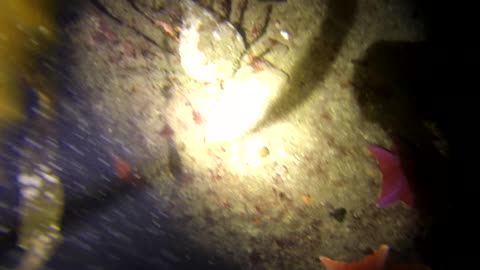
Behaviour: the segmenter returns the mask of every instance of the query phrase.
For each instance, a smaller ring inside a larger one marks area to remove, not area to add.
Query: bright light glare
[[[198,49],[198,44],[200,36],[196,29],[199,27],[200,23],[199,19],[194,20],[192,19],[190,28],[185,28],[182,32],[181,36],[183,41],[180,43],[179,50],[180,55],[182,55],[181,59],[182,65],[188,75],[200,81],[214,81],[218,76],[215,64],[209,62],[207,58],[203,52]]]
[[[251,67],[247,66],[240,69],[237,73],[234,78],[226,81],[224,85],[224,94],[210,112],[207,120],[205,133],[207,141],[226,141],[236,139],[253,127],[265,114],[269,104],[278,96],[281,87],[285,81],[286,77],[283,73],[272,69],[256,72]]]

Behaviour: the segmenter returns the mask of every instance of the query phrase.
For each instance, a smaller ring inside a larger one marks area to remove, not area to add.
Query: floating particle
[[[303,196],[302,194],[302,199],[305,204],[311,204],[313,200],[313,197],[309,194],[304,194]]]

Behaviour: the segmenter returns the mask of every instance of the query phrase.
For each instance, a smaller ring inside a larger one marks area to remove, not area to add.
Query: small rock
[[[193,2],[187,1],[183,4],[186,16],[183,21],[183,27],[180,36],[179,52],[182,67],[191,78],[204,82],[214,82],[218,80],[224,80],[232,77],[239,64],[239,60],[246,49],[244,42],[240,34],[233,25],[227,22],[218,22],[212,14]]]
[[[332,217],[338,221],[339,222],[343,222],[345,218],[347,212],[345,208],[338,208],[329,213],[331,217]]]
[[[267,157],[269,154],[269,149],[266,147],[264,146],[259,149],[259,153],[260,157]]]

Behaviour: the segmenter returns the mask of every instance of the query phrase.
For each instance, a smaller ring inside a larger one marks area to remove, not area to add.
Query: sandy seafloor
[[[426,85],[428,61],[423,59],[428,33],[424,10],[410,1],[320,1],[308,0],[286,1],[202,1],[188,12],[177,1],[115,1],[99,0],[73,5],[65,10],[60,61],[60,87],[66,94],[60,105],[58,174],[65,189],[65,213],[62,231],[63,239],[46,265],[46,269],[188,269],[196,266],[201,269],[325,269],[318,257],[322,255],[338,260],[358,260],[382,244],[390,245],[393,261],[430,262],[431,216],[399,202],[380,208],[376,207],[382,176],[376,161],[366,148],[370,142],[390,148],[392,133],[421,145],[430,145],[445,155],[447,146],[435,116],[424,106],[417,106],[422,100],[422,94],[413,92]],[[231,62],[212,80],[202,81],[185,71],[182,63],[188,57],[179,48],[190,36],[185,18],[203,23],[197,32],[201,41],[198,46],[206,55],[204,62],[225,58]],[[215,105],[227,91],[228,81],[236,83],[241,71],[244,79],[261,83],[259,90],[247,83],[233,89],[238,95],[228,112],[215,111]],[[133,173],[147,183],[117,183],[129,181],[115,176],[115,157],[126,160]],[[243,126],[252,128],[219,142],[214,138],[227,136]],[[255,97],[272,92],[274,97],[255,102]],[[230,30],[218,30],[221,23],[231,25]]]

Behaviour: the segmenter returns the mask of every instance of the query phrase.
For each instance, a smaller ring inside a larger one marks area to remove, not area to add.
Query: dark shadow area
[[[437,24],[438,15],[434,11],[434,6],[428,1],[419,1],[414,13],[415,19],[422,20],[427,27],[427,39],[424,43],[381,41],[374,44],[367,50],[362,58],[355,61],[355,74],[352,82],[357,100],[364,117],[369,121],[377,123],[392,136],[403,168],[415,194],[416,206],[425,225],[423,234],[418,234],[415,243],[414,250],[394,251],[392,257],[394,261],[408,253],[421,260],[434,269],[455,269],[452,246],[456,246],[458,241],[453,234],[457,225],[456,212],[459,205],[459,182],[453,183],[453,160],[457,150],[458,141],[455,139],[453,126],[456,117],[458,117],[455,94],[448,88],[450,77],[454,72],[444,57],[444,45],[440,44],[437,36],[443,23]],[[448,245],[438,245],[439,239]]]
[[[283,94],[274,103],[268,110],[265,118],[261,120],[253,130],[258,129],[277,121],[286,116],[299,107],[312,95],[316,86],[324,81],[325,77],[336,58],[353,23],[356,15],[357,4],[357,0],[328,0],[327,3],[326,19],[322,23],[320,28],[313,37],[310,44],[308,44],[309,49],[305,53],[292,69],[288,83],[282,91]]]
[[[355,74],[352,82],[355,90],[355,94],[365,117],[369,120],[379,123],[385,130],[411,139],[415,138],[416,143],[434,142],[437,131],[448,140],[449,135],[450,98],[438,82],[438,60],[435,47],[429,42],[418,43],[408,42],[396,42],[382,41],[374,44],[368,49],[362,59],[355,61]]]
[[[88,187],[86,188],[93,191],[88,193],[86,192],[80,195],[78,194],[70,194],[65,199],[65,208],[63,218],[62,227],[66,230],[72,230],[75,226],[76,223],[84,217],[87,217],[95,214],[95,212],[102,212],[104,208],[109,208],[111,204],[116,204],[118,201],[127,196],[132,192],[140,192],[141,190],[149,188],[148,184],[144,182],[139,182],[135,184],[127,182],[125,180],[115,177],[111,177],[112,180],[108,186],[101,182],[104,180],[97,180]],[[82,180],[72,180],[76,181],[82,184]]]
[[[215,256],[214,251],[204,250],[190,241],[189,237],[179,224],[170,221],[158,206],[160,198],[155,197],[155,191],[147,184],[139,184],[133,185],[115,177],[108,171],[91,161],[99,157],[90,152],[82,160],[69,147],[61,147],[60,152],[64,171],[59,173],[65,188],[65,208],[62,227],[63,241],[47,265],[53,269],[86,269],[90,267],[105,269],[237,269],[238,267]],[[16,247],[16,215],[12,213],[5,218],[11,219],[11,230],[0,237],[1,265],[12,268],[17,265],[23,252]],[[61,129],[62,145],[73,144],[80,149],[93,146],[84,141],[73,141],[70,132],[79,131],[71,126],[65,126]],[[182,182],[181,163],[171,164],[177,178]],[[85,174],[73,165],[77,163],[83,164],[89,172]],[[100,175],[110,173],[109,181],[98,177]],[[175,149],[170,149],[173,156],[179,156]],[[75,126],[75,121],[71,121],[71,125]],[[9,223],[2,219],[3,224]]]
[[[238,269],[233,265],[215,256],[212,251],[203,250],[189,240],[180,226],[171,223],[166,215],[158,207],[158,202],[153,190],[147,188],[131,190],[102,205],[99,205],[97,210],[93,211],[72,223],[66,223],[74,226],[64,227],[64,241],[47,265],[55,269],[86,269],[90,267],[97,267],[103,269]]]
[[[80,17],[85,6],[88,2],[87,1],[79,0],[72,0],[67,2],[63,1],[57,1],[57,6],[55,16],[56,14],[56,19],[58,23],[62,28],[71,23],[74,23]]]
[[[456,202],[452,201],[454,192],[451,187],[452,172],[449,158],[442,155],[433,146],[424,144],[415,144],[412,140],[397,136],[392,135],[396,152],[401,161],[402,167],[414,195],[414,207],[421,217],[417,222],[417,226],[413,246],[400,250],[394,250],[389,258],[399,263],[406,262],[410,262],[414,263],[420,261],[435,269],[453,269],[446,266],[452,262],[448,259],[448,246],[438,246],[438,236],[447,240],[450,236],[450,224],[454,223],[452,216],[453,206]],[[400,247],[403,244],[398,243]]]

